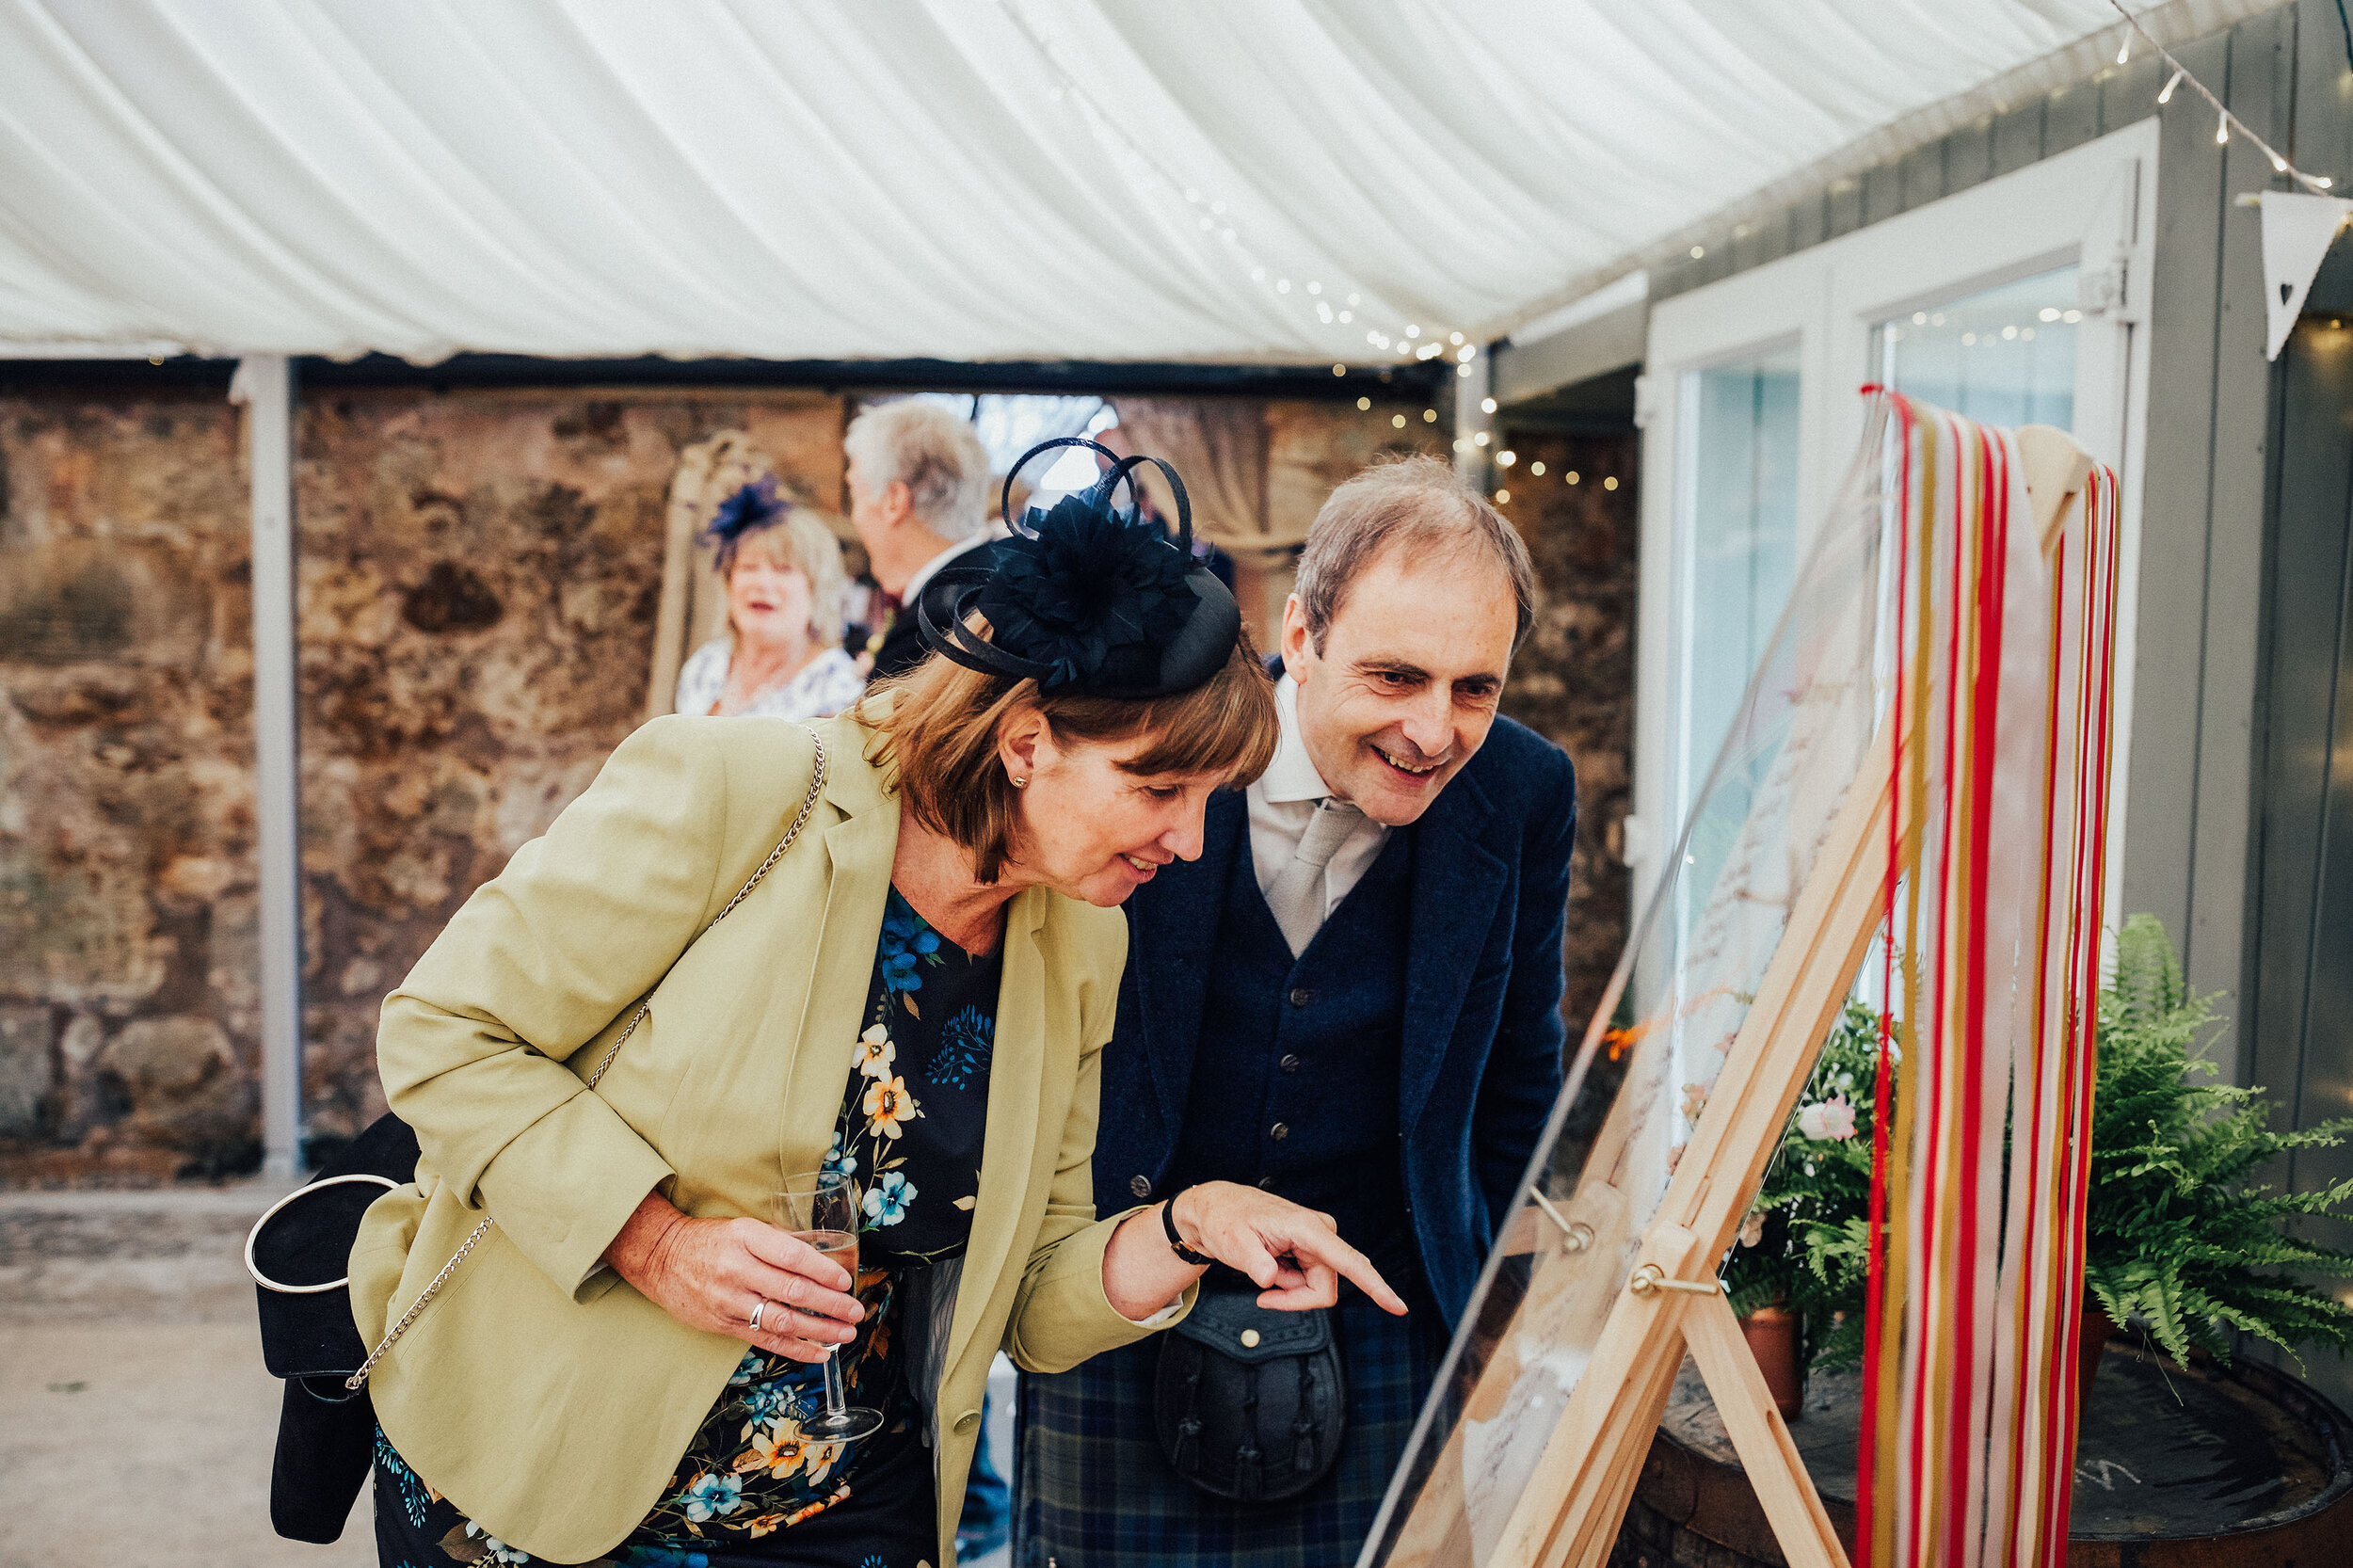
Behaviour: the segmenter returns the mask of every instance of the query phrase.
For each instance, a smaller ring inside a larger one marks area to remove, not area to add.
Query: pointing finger
[[[1381,1307],[1395,1316],[1407,1316],[1406,1304],[1363,1255],[1335,1236],[1319,1240],[1305,1239],[1294,1249],[1304,1260],[1327,1266],[1352,1281]]]

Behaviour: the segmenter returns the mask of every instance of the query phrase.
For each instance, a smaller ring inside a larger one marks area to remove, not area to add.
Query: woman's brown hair
[[[1152,742],[1121,769],[1139,777],[1172,773],[1219,773],[1237,786],[1256,779],[1272,760],[1280,729],[1273,684],[1244,629],[1225,665],[1197,688],[1166,696],[1135,699],[1040,693],[1035,682],[987,675],[936,656],[875,687],[856,713],[878,733],[869,760],[888,755],[896,767],[898,789],[918,822],[971,851],[978,881],[995,883],[1012,854],[1017,794],[998,760],[998,741],[1007,719],[1027,709],[1039,711],[1058,742],[1117,743],[1150,735]]]

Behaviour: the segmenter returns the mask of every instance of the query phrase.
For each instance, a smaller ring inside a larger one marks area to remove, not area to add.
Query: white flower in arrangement
[[[1843,1141],[1853,1137],[1857,1131],[1853,1107],[1842,1096],[1805,1106],[1799,1115],[1799,1129],[1807,1139],[1817,1141]]]
[[[859,1038],[856,1061],[858,1070],[865,1076],[878,1078],[888,1077],[890,1065],[895,1057],[895,1044],[891,1041],[887,1025],[877,1024],[867,1029]]]

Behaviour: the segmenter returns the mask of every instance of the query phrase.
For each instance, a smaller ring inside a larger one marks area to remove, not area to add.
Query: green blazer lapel
[[[1039,937],[1053,893],[1034,888],[1018,894],[1009,906],[1002,975],[992,1051],[985,1139],[972,1224],[942,1374],[954,1368],[967,1349],[1012,1256],[1016,1234],[1027,1234],[1025,1212],[1036,1162],[1040,1100],[1047,1066],[1046,1021],[1046,963]]]
[[[856,749],[864,732],[849,723],[825,726],[829,763],[825,799],[846,814],[822,836],[830,864],[825,905],[816,939],[814,968],[801,1017],[789,1037],[798,1043],[780,1112],[778,1145],[782,1175],[818,1170],[831,1141],[862,1023],[896,848],[900,812],[880,786],[880,775]],[[777,954],[779,966],[790,965],[790,955]]]

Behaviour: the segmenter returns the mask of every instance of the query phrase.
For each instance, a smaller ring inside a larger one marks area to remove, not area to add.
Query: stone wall
[[[1506,431],[1505,440],[1517,461],[1499,472],[1498,484],[1512,497],[1500,509],[1518,525],[1529,543],[1545,593],[1544,608],[1517,659],[1505,695],[1504,711],[1562,746],[1576,762],[1579,788],[1579,819],[1567,939],[1568,991],[1564,1007],[1574,1048],[1600,999],[1626,940],[1631,882],[1624,858],[1623,824],[1631,808],[1637,586],[1636,438],[1630,433],[1605,437]]]
[[[296,470],[299,531],[306,1127],[314,1138],[348,1137],[384,1109],[373,1057],[377,1007],[458,905],[593,778],[607,754],[643,717],[663,554],[666,492],[681,449],[726,428],[744,428],[777,465],[787,488],[840,506],[842,399],[823,393],[467,392],[433,397],[404,390],[306,397]]]
[[[258,1029],[247,490],[238,417],[217,391],[113,404],[23,395],[0,403],[0,1183],[146,1181],[248,1169],[258,1158]],[[805,494],[840,505],[841,399],[808,392],[398,392],[313,394],[299,408],[296,472],[307,1132],[344,1138],[383,1109],[372,1057],[376,1008],[455,908],[584,786],[643,712],[669,479],[680,448],[728,426],[745,427]]]
[[[0,1180],[61,1176],[143,1180],[249,1165],[258,1153],[252,1075],[258,1053],[247,507],[238,417],[225,400],[222,387],[136,405],[0,400]]]
[[[457,905],[584,786],[643,712],[669,478],[680,449],[723,428],[745,427],[804,495],[840,506],[844,397],[797,392],[328,390],[305,395],[296,421],[306,1128],[314,1140],[345,1138],[383,1109],[372,1054],[377,1007]],[[257,1158],[258,1025],[247,492],[239,424],[222,386],[132,399],[24,392],[0,399],[0,1184],[151,1181],[249,1169]],[[1623,940],[1624,886],[1610,836],[1623,814],[1631,691],[1631,489],[1531,494],[1507,507],[1529,532],[1552,598],[1515,670],[1506,708],[1569,747],[1580,766],[1585,806],[1571,948],[1573,1018],[1580,1020]],[[1444,451],[1449,410],[1387,400],[1267,403],[1269,512],[1278,527],[1306,520],[1330,487],[1385,451]]]

